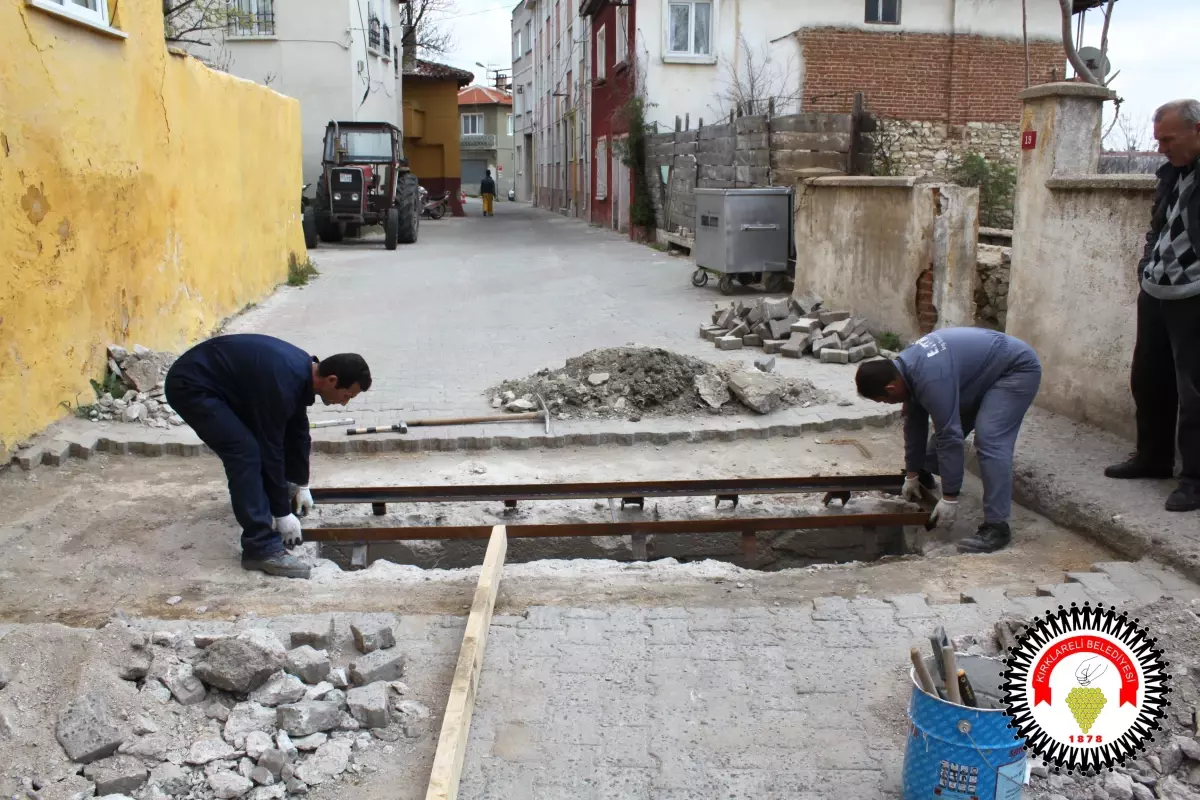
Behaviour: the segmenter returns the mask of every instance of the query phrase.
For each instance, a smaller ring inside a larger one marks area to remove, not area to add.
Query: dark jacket
[[[1146,235],[1143,255],[1138,265],[1138,273],[1139,285],[1144,270],[1149,263],[1166,221],[1168,211],[1167,201],[1180,175],[1180,169],[1168,162],[1157,170],[1158,183],[1152,209],[1152,219],[1150,228]],[[1200,220],[1200,191],[1194,191],[1186,211],[1188,218],[1188,229],[1195,238],[1192,247],[1200,247]],[[1193,165],[1194,169],[1200,170],[1200,158]]]
[[[287,481],[306,486],[309,480],[309,460],[311,441],[307,409],[315,400],[311,364],[318,360],[304,351],[280,339],[258,334],[236,334],[216,337],[201,343],[181,355],[170,372],[191,391],[200,390],[221,399],[250,430],[259,445],[264,484],[273,516],[281,517],[291,513]]]
[[[489,176],[485,176],[481,181],[480,190],[480,194],[496,194],[496,186],[493,178]]]

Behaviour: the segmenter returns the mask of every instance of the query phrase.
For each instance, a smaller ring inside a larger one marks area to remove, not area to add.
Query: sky
[[[1141,132],[1143,149],[1154,149],[1150,119],[1155,109],[1167,101],[1183,97],[1200,97],[1200,71],[1189,56],[1194,52],[1196,33],[1200,28],[1200,2],[1196,0],[1117,0],[1109,37],[1109,57],[1114,69],[1120,71],[1110,86],[1124,99],[1122,109]],[[454,9],[444,23],[454,34],[454,47],[444,60],[452,65],[475,72],[477,82],[485,83],[484,71],[476,63],[511,70],[511,16],[517,0],[500,4],[494,0],[454,0]],[[1103,13],[1096,9],[1087,15],[1083,45],[1099,46]],[[1118,132],[1106,145],[1124,148],[1125,142]],[[1112,105],[1108,103],[1106,119],[1111,119]]]

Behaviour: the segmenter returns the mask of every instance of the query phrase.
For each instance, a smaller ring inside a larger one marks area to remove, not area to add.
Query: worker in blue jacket
[[[984,521],[974,536],[958,542],[958,552],[984,553],[1001,549],[1011,542],[1012,467],[1015,445],[1022,422],[1039,389],[1042,365],[1033,349],[1025,342],[997,331],[964,327],[943,329],[924,336],[892,360],[874,360],[861,364],[855,377],[860,396],[879,402],[905,404],[905,456],[907,473],[901,494],[908,500],[920,499],[920,485],[934,489],[933,475],[941,476],[942,494],[930,519],[940,527],[949,527],[957,517],[957,506],[964,473],[964,439],[973,429],[984,492]],[[934,434],[927,440],[929,420],[933,421]]]
[[[307,410],[319,395],[326,405],[345,404],[372,385],[367,363],[358,354],[340,354],[321,360],[280,339],[258,334],[219,335],[197,345],[176,359],[164,382],[168,403],[224,462],[234,514],[242,529],[242,566],[282,577],[309,578],[309,566],[284,549],[302,542],[302,529],[295,512],[307,513],[313,505],[309,484],[310,431]]]

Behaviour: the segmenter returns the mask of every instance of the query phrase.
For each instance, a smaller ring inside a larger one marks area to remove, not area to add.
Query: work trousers
[[[258,441],[253,433],[231,408],[220,397],[188,381],[185,375],[176,374],[173,367],[165,380],[165,392],[169,404],[221,460],[225,469],[234,515],[242,529],[241,543],[244,558],[262,558],[285,550],[280,534],[272,529],[273,520],[262,474],[262,463]]]
[[[486,215],[493,215],[494,194],[487,193],[482,194],[483,208],[483,213]]]
[[[1008,522],[1011,514],[1013,460],[1016,442],[1023,419],[1039,390],[1042,372],[1040,363],[1032,349],[1026,346],[1026,353],[1014,360],[1013,365],[983,394],[977,409],[964,415],[961,421],[964,439],[973,430],[983,486],[985,523]],[[939,475],[935,436],[931,437],[927,447],[926,470]]]
[[[1182,479],[1189,482],[1200,482],[1200,296],[1176,300],[1159,300],[1141,291],[1137,303],[1137,329],[1131,375],[1131,388],[1136,407],[1137,451],[1139,459],[1152,466],[1174,467],[1176,443],[1182,457]]]

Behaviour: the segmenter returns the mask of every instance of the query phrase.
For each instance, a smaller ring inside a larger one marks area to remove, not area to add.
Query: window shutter
[[[595,161],[596,167],[596,183],[595,200],[605,200],[607,197],[607,171],[608,167],[607,150],[607,141],[605,137],[601,137],[597,140]]]

